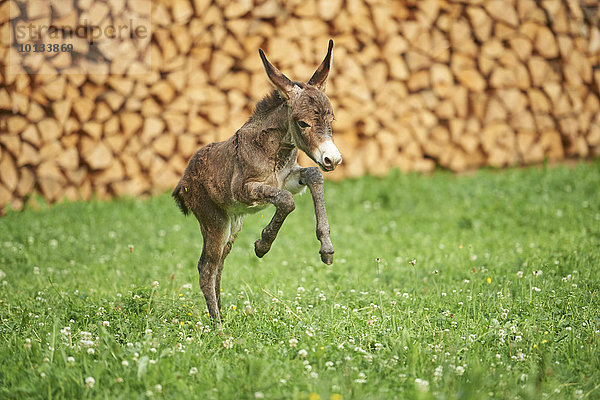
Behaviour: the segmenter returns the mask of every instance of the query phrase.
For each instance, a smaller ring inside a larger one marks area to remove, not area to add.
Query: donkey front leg
[[[323,177],[321,171],[316,167],[300,168],[300,184],[304,184],[308,186],[312,196],[314,205],[316,220],[316,234],[318,239],[321,243],[320,251],[322,262],[330,266],[333,262],[333,256],[334,250],[330,238],[330,230],[325,207]]]
[[[276,211],[270,222],[262,231],[261,238],[255,242],[255,253],[260,259],[268,252],[280,229],[287,215],[295,209],[295,205],[292,194],[289,191],[264,184],[256,182],[252,182],[245,185],[245,190],[246,200],[250,203],[261,203],[270,202],[276,207]]]

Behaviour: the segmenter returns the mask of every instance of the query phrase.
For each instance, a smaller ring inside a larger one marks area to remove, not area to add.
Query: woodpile
[[[597,0],[408,0],[404,1],[320,0],[145,0],[71,1],[9,0],[0,4],[0,208],[20,209],[34,192],[51,201],[83,199],[162,192],[174,186],[194,151],[206,143],[227,139],[245,122],[257,101],[271,90],[256,50],[263,47],[272,62],[293,79],[308,79],[322,58],[329,38],[335,39],[334,66],[327,89],[335,110],[334,136],[345,161],[329,178],[357,177],[366,173],[382,175],[395,166],[404,171],[432,171],[437,165],[457,172],[486,165],[497,167],[537,163],[546,159],[582,158],[600,155],[600,10]],[[56,42],[73,44],[73,52],[19,53],[15,34],[20,24],[75,26],[83,23],[104,28],[132,20],[147,21],[148,37],[123,38],[119,41],[76,37]]]

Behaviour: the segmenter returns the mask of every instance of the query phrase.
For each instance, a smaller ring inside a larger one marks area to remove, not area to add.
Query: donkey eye
[[[304,121],[298,121],[298,124],[302,129],[310,127],[310,124],[309,124]]]

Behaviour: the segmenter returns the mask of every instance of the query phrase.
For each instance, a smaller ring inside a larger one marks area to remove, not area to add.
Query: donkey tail
[[[188,215],[190,211],[188,207],[185,204],[185,202],[181,194],[181,184],[178,184],[174,190],[172,194],[172,196],[180,209],[184,215]]]

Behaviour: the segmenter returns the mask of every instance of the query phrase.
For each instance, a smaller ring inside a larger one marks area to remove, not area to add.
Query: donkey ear
[[[273,85],[277,89],[288,99],[290,99],[294,88],[294,83],[282,73],[268,61],[262,49],[259,49],[259,53],[264,67],[267,75],[270,81]]]
[[[327,54],[320,66],[317,69],[311,78],[307,83],[316,87],[320,90],[325,90],[326,82],[329,73],[332,65],[332,60],[333,40],[330,39],[329,41]]]

